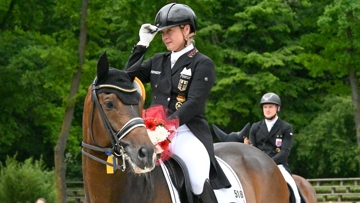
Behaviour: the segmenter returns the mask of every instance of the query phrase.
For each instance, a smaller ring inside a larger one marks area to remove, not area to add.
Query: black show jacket
[[[208,57],[198,52],[196,48],[180,56],[172,68],[170,63],[170,52],[157,54],[143,62],[147,48],[139,45],[134,48],[130,57],[125,67],[125,69],[131,77],[137,76],[143,83],[150,83],[152,92],[152,105],[162,105],[170,109],[174,112],[170,117],[178,117],[180,121],[180,125],[186,124],[193,134],[203,143],[209,154],[211,162],[210,173],[210,177],[211,183],[214,189],[227,188],[231,186],[229,182],[214,156],[213,138],[207,122],[204,118],[206,100],[214,84],[215,78],[215,69],[213,61]],[[185,99],[180,108],[176,109],[175,106],[178,101],[179,96],[183,95]],[[184,77],[184,71],[192,75]],[[196,154],[196,149],[183,149],[186,150],[193,150]]]
[[[289,173],[292,174],[288,164],[287,159],[290,154],[292,144],[293,136],[293,130],[292,125],[278,118],[269,132],[266,125],[265,120],[263,120],[253,124],[250,130],[249,138],[252,144],[256,147],[264,152],[272,158],[275,162],[278,165],[282,164]]]

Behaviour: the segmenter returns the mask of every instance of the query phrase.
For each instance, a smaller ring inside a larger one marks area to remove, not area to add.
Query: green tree
[[[357,2],[349,0],[336,0],[326,6],[323,13],[319,17],[317,21],[317,31],[303,36],[302,41],[308,51],[301,56],[300,61],[309,69],[311,77],[316,77],[321,83],[317,84],[316,87],[327,88],[329,93],[335,95],[342,95],[346,96],[351,94],[353,108],[353,113],[356,131],[355,136],[357,141],[358,151],[357,159],[360,164],[360,102],[358,76],[360,68],[358,60],[358,56],[360,53],[360,23],[359,19],[360,13],[360,6]]]
[[[38,159],[41,154],[53,154],[52,147],[54,144],[55,133],[57,129],[62,107],[58,105],[61,101],[62,89],[55,86],[53,82],[63,80],[57,77],[63,73],[53,74],[52,66],[58,67],[55,62],[61,62],[60,55],[51,56],[52,52],[47,50],[55,50],[56,43],[55,40],[48,36],[42,35],[36,32],[16,30],[14,31],[5,31],[1,33],[0,55],[3,57],[0,63],[0,84],[8,88],[2,88],[0,104],[3,107],[0,115],[0,130],[2,135],[0,139],[0,143],[3,147],[0,149],[0,153],[3,161],[7,155],[13,155],[18,152],[18,159],[23,160],[29,157],[29,153]],[[53,157],[45,157],[45,161],[48,166],[53,166]]]
[[[355,133],[355,126],[353,120],[353,109],[350,95],[342,97],[338,96],[329,96],[324,99],[322,104],[324,108],[320,114],[316,118],[312,120],[310,124],[304,127],[296,137],[293,147],[297,149],[297,153],[293,157],[300,163],[295,170],[304,176],[308,178],[347,177],[356,177],[359,166],[358,162],[354,162],[354,159],[357,155],[357,149]]]
[[[15,156],[13,157],[7,157],[6,161],[6,165],[0,164],[0,196],[1,202],[26,203],[31,203],[36,201],[39,197],[43,197],[49,202],[55,202],[56,192],[55,187],[54,172],[46,170],[44,163],[41,159],[37,161],[32,158],[28,158],[22,163],[17,161]]]
[[[298,125],[305,123],[311,116],[310,112],[317,111],[316,94],[312,94],[314,80],[307,78],[308,70],[304,69],[298,62],[298,56],[303,50],[299,42],[301,32],[300,23],[297,18],[297,10],[309,6],[306,1],[299,1],[297,5],[288,4],[283,1],[267,0],[269,1],[217,1],[210,7],[211,11],[205,10],[209,15],[204,14],[203,18],[206,24],[199,32],[197,36],[203,37],[197,46],[203,47],[202,51],[209,55],[216,63],[217,80],[207,107],[207,117],[209,122],[219,124],[227,131],[237,131],[248,122],[254,122],[262,118],[261,111],[258,104],[263,94],[270,91],[278,93],[283,101],[282,117],[294,125],[296,129]]]
[[[78,47],[78,57],[79,61],[76,67],[76,71],[73,73],[72,78],[68,100],[69,103],[66,106],[64,118],[59,138],[55,147],[55,170],[56,174],[57,196],[57,202],[61,202],[66,203],[67,198],[66,189],[66,173],[65,154],[66,144],[69,134],[73,117],[75,107],[76,97],[80,86],[80,82],[82,74],[82,68],[84,64],[86,51],[85,50],[87,30],[86,18],[87,14],[88,0],[82,0],[81,12],[80,25],[80,33]]]

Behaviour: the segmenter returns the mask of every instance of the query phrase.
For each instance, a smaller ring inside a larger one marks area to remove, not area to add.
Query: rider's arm
[[[274,156],[272,158],[277,164],[286,163],[287,163],[287,157],[289,156],[292,144],[293,136],[293,129],[291,125],[289,124],[287,124],[285,129],[283,133],[283,138],[280,152],[278,153]]]
[[[141,66],[147,49],[146,47],[141,45],[136,45],[138,46],[135,46],[125,66],[124,70],[128,73],[131,78],[138,77],[143,83],[143,77],[142,79],[140,73],[141,69]]]
[[[257,147],[256,138],[256,133],[259,123],[254,123],[251,127],[249,134],[249,139],[251,143],[254,147]]]

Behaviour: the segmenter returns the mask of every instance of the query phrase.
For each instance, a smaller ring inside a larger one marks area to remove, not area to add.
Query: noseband
[[[122,157],[123,162],[121,166],[117,164],[113,164],[103,160],[87,152],[82,149],[82,154],[92,159],[104,164],[112,166],[116,169],[120,169],[124,172],[126,168],[125,161],[126,157],[126,153],[123,147],[119,141],[123,138],[135,128],[140,127],[146,127],[142,118],[138,117],[133,118],[124,124],[124,125],[118,132],[114,132],[112,127],[105,114],[98,100],[96,90],[103,88],[112,88],[121,91],[129,93],[138,91],[135,89],[126,89],[113,85],[108,84],[104,84],[96,86],[96,82],[97,78],[96,77],[92,84],[92,96],[91,94],[92,101],[92,105],[90,127],[90,131],[91,137],[95,145],[92,145],[82,142],[82,147],[85,148],[106,153],[108,156],[113,155],[116,157]],[[100,147],[95,141],[92,130],[93,126],[93,122],[94,112],[95,105],[96,105],[106,129],[107,134],[110,139],[112,144],[112,148],[108,148]]]

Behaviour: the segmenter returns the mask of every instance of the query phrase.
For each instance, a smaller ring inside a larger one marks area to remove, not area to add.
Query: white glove
[[[142,45],[148,47],[150,43],[153,39],[157,33],[158,28],[156,26],[149,24],[143,24],[140,29],[139,32],[140,41],[136,44],[138,45]]]

